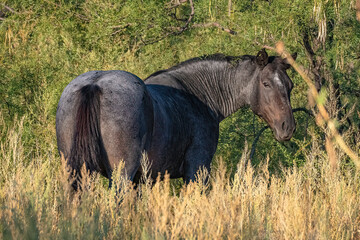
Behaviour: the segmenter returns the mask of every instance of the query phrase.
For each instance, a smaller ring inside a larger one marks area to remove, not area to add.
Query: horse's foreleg
[[[196,181],[198,177],[199,177],[203,178],[200,180],[204,183],[202,184],[207,184],[208,182],[210,171],[210,166],[212,159],[213,155],[213,151],[210,151],[205,148],[194,145],[193,145],[187,150],[184,165],[184,174],[183,178],[185,182],[185,183],[189,183],[191,181]]]

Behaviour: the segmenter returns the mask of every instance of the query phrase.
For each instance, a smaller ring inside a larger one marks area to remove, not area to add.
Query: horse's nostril
[[[285,130],[285,120],[282,124],[282,130]]]

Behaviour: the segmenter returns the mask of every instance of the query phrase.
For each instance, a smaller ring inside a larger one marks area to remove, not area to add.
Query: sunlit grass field
[[[229,178],[221,159],[217,159],[211,173],[210,183],[205,187],[202,182],[204,174],[200,172],[197,182],[182,186],[177,182],[167,178],[163,181],[158,181],[152,186],[149,179],[144,178],[143,183],[135,191],[132,185],[119,175],[122,166],[115,172],[113,188],[108,189],[104,178],[96,175],[82,179],[83,192],[73,193],[68,182],[69,175],[64,161],[58,155],[56,146],[51,143],[30,160],[25,153],[21,139],[23,128],[23,121],[19,120],[12,126],[0,129],[6,134],[1,145],[0,158],[0,238],[5,239],[360,239],[360,178],[354,167],[343,161],[347,158],[338,149],[333,149],[336,156],[336,164],[329,164],[328,155],[320,141],[314,137],[311,148],[306,154],[306,162],[302,167],[285,168],[277,173],[270,175],[267,166],[269,159],[265,159],[262,165],[253,169],[249,163],[246,168],[244,163],[248,160],[248,154],[243,154],[234,176]],[[149,167],[144,156],[143,167],[145,171]],[[244,152],[249,153],[245,146]]]

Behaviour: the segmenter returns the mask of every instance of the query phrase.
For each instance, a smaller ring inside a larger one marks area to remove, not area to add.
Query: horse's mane
[[[185,67],[192,64],[205,61],[209,61],[226,62],[234,66],[235,66],[240,62],[246,60],[254,60],[255,56],[248,55],[236,56],[230,56],[219,53],[214,53],[216,54],[206,55],[189,59],[182,62],[174,66],[164,70],[160,70],[154,73],[147,77],[144,81],[152,77],[154,77],[160,74],[176,70],[180,68]]]

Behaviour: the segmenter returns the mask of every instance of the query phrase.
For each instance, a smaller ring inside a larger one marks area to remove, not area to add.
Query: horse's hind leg
[[[103,124],[107,126],[102,127],[102,132],[104,144],[112,171],[119,166],[120,162],[123,161],[124,165],[121,174],[126,177],[126,179],[133,181],[134,177],[140,166],[141,161],[141,157],[142,147],[141,140],[135,137],[135,136],[139,134],[132,134],[125,131],[118,126],[111,124]],[[109,186],[110,188],[113,180],[111,175],[109,178]]]
[[[111,170],[112,171],[117,167],[121,161],[124,161],[124,167],[122,174],[132,181],[140,165],[142,153],[144,151],[149,140],[148,137],[151,133],[147,134],[152,127],[152,105],[144,84],[140,79],[133,75],[125,72],[117,71],[109,71],[96,83],[101,87],[102,91],[100,102],[101,106],[100,121],[101,134]],[[111,184],[115,179],[109,178]]]
[[[146,145],[149,140],[148,137],[152,133],[148,133],[151,125],[152,116],[147,116],[144,110],[147,106],[142,102],[136,105],[136,111],[131,109],[127,111],[123,106],[112,103],[107,104],[105,99],[103,102],[105,106],[102,110],[101,115],[101,131],[104,144],[110,165],[112,170],[117,167],[122,160],[124,163],[124,167],[122,174],[128,178],[126,179],[133,181],[136,174],[140,167],[143,150],[146,150]],[[109,187],[114,179],[110,177]]]

